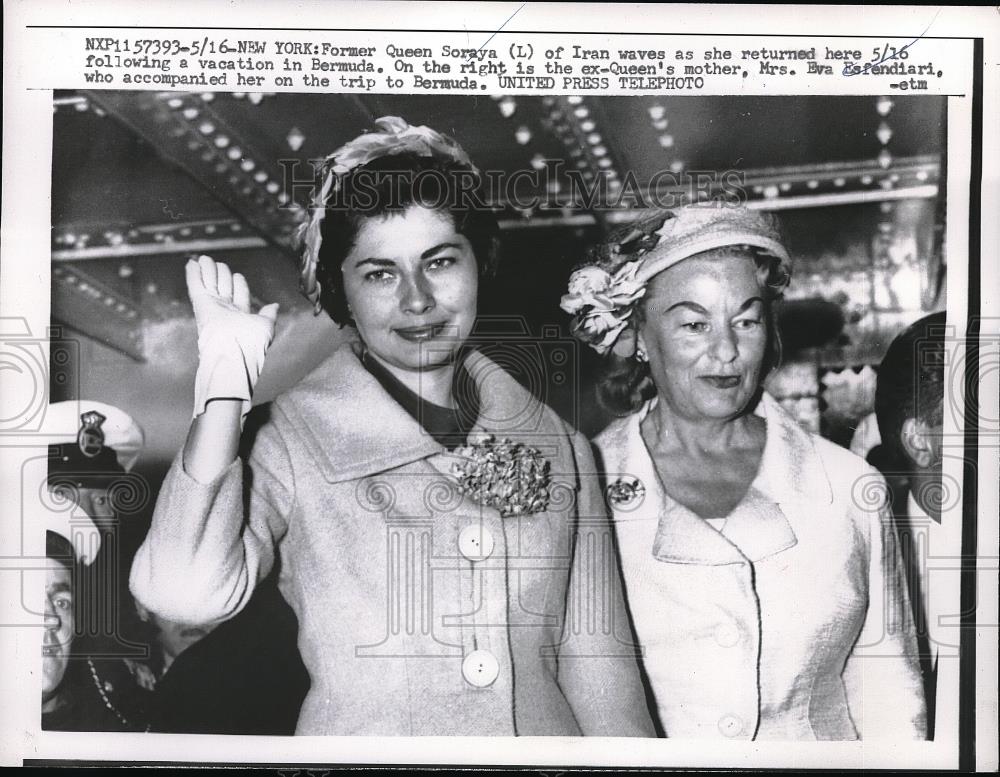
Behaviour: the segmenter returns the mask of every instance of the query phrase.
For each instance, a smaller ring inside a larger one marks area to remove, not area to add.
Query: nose
[[[716,327],[715,334],[712,343],[712,355],[719,361],[727,364],[735,360],[738,355],[738,349],[736,335],[730,327]]]
[[[49,596],[45,596],[44,623],[44,627],[46,630],[46,636],[52,635],[61,627],[61,619]]]
[[[420,315],[434,308],[435,302],[431,286],[424,274],[419,272],[404,279],[401,291],[401,309],[405,312]]]

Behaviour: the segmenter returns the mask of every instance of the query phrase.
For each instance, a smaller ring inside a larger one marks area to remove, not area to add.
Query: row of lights
[[[658,145],[666,151],[674,148],[675,142],[674,136],[668,132],[669,120],[666,115],[666,107],[659,103],[654,103],[647,108],[652,127],[657,134]],[[674,158],[670,163],[669,168],[673,173],[678,174],[684,170],[684,164],[681,160]]]
[[[53,276],[64,285],[73,289],[80,294],[104,305],[108,310],[118,314],[127,319],[134,319],[138,317],[138,311],[126,302],[112,294],[100,288],[91,281],[82,278],[61,266],[57,265],[53,267]]]
[[[887,174],[875,175],[868,173],[857,176],[857,181],[863,186],[869,187],[877,183],[878,187],[884,190],[891,190],[902,180],[902,176],[897,172],[892,172]],[[778,183],[753,185],[752,191],[766,199],[776,199],[782,194],[790,192],[793,187],[792,182],[785,181]],[[848,177],[838,176],[829,180],[834,188],[841,189],[847,185]],[[823,182],[817,178],[806,180],[805,187],[812,192],[819,189]],[[920,168],[913,175],[917,181],[926,182],[930,177],[929,171]]]
[[[895,207],[891,201],[884,201],[879,204],[881,214],[875,239],[876,264],[886,266],[893,261],[890,250],[895,229],[894,221]],[[894,101],[885,95],[875,99],[875,111],[881,119],[876,135],[882,147],[877,157],[877,162],[882,169],[889,172],[893,159],[888,147],[893,132],[887,120],[894,107]],[[898,173],[890,173],[881,183],[886,190],[891,189],[899,179]]]
[[[92,245],[117,247],[123,245],[145,244],[151,241],[158,243],[171,244],[179,239],[186,240],[198,238],[217,238],[225,234],[234,234],[243,231],[243,225],[236,221],[177,226],[171,225],[151,230],[141,231],[135,228],[127,230],[105,230],[101,233],[78,230],[69,230],[55,234],[53,240],[55,249],[84,249]]]
[[[234,92],[230,94],[232,98],[240,100],[245,99],[254,105],[258,105],[263,101],[264,97],[270,97],[275,95],[277,93],[271,92]]]
[[[567,149],[570,157],[588,183],[593,183],[595,178],[594,168],[598,169],[611,189],[620,188],[620,183],[607,149],[587,106],[583,104],[583,98],[578,96],[565,97],[565,104],[559,104],[555,98],[550,97],[544,98],[543,103],[549,110],[549,114],[555,134]],[[498,95],[493,97],[503,118],[512,118],[518,109],[517,101],[512,96]],[[531,127],[521,123],[514,129],[514,139],[520,146],[529,146],[534,136]],[[535,171],[543,171],[550,161],[540,153],[535,153],[528,162]],[[561,185],[557,179],[548,182],[549,194],[558,194]],[[521,217],[530,218],[533,214],[532,209],[520,209]],[[575,122],[579,130],[577,134],[570,126],[570,121]],[[564,207],[563,212],[572,213],[572,208]]]
[[[202,109],[192,104],[183,97],[172,95],[166,98],[166,105],[180,116],[190,127],[180,124],[170,132],[177,139],[188,135],[187,147],[192,153],[201,150],[200,159],[206,163],[215,162],[214,171],[220,175],[230,172],[229,183],[238,189],[243,196],[250,197],[257,188],[273,196],[279,206],[289,204],[289,198],[279,183],[238,145],[234,143],[225,131],[216,126],[216,120]],[[211,93],[204,93],[200,95],[201,101],[211,101],[215,96]],[[257,198],[260,205],[268,206],[268,199],[261,193]],[[269,209],[276,209],[270,204]]]
[[[492,99],[496,102],[497,108],[503,118],[508,119],[512,118],[518,109],[517,101],[509,95],[491,95]],[[514,137],[519,146],[527,146],[533,138],[533,133],[528,125],[520,124],[514,131]],[[547,162],[541,154],[537,153],[529,160],[534,170],[539,171],[546,167]],[[529,208],[517,209],[523,218],[530,219],[533,215],[533,209]]]
[[[600,134],[596,130],[596,123],[590,116],[590,110],[583,102],[583,98],[579,96],[566,97],[566,103],[572,108],[571,112],[590,147],[589,151],[597,160],[597,166],[603,169],[612,168],[613,164],[608,155],[608,151]],[[566,114],[557,104],[555,98],[547,97],[542,101],[550,110],[550,117],[555,120],[564,131],[570,130],[564,121]],[[493,96],[502,115],[506,118],[512,117],[517,109],[516,100],[509,96]],[[532,141],[533,133],[528,125],[519,125],[514,131],[515,139],[519,145],[527,145]],[[577,166],[582,169],[586,167],[586,161],[578,161],[583,155],[574,139],[573,147],[569,150],[572,156],[578,159]],[[532,160],[532,166],[536,169],[544,168],[546,160],[537,154]],[[616,173],[609,177],[618,177]]]
[[[58,97],[53,99],[53,113],[57,113],[61,110],[70,110],[77,113],[84,113],[90,111],[96,115],[102,117],[106,116],[106,111],[99,106],[92,104],[86,96],[80,95],[70,95],[72,96]]]
[[[567,149],[571,160],[580,171],[585,181],[594,183],[599,174],[606,182],[610,191],[617,191],[621,186],[619,174],[614,167],[606,142],[589,107],[581,96],[573,95],[565,98],[565,102],[561,103],[554,98],[544,98],[543,103],[549,110],[549,119],[556,135]]]

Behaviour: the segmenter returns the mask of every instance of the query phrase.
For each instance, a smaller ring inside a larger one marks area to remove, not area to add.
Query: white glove
[[[208,401],[215,399],[242,399],[242,416],[246,416],[250,409],[253,389],[263,366],[265,353],[273,338],[278,306],[276,302],[263,306],[257,314],[251,312],[249,287],[240,273],[232,274],[227,265],[204,256],[189,260],[185,268],[188,291],[193,307],[198,334],[199,364],[195,381],[194,418],[202,414]]]

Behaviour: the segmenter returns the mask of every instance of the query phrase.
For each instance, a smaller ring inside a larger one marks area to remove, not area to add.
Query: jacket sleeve
[[[130,573],[129,587],[136,600],[149,610],[167,619],[188,623],[206,624],[220,622],[235,616],[249,600],[258,581],[264,578],[273,567],[276,544],[284,535],[294,499],[293,473],[288,451],[274,423],[266,423],[257,434],[246,462],[238,458],[212,482],[200,483],[184,472],[181,452],[177,455],[162,485],[147,536],[135,556]]]
[[[892,513],[887,505],[861,516],[867,522],[869,543],[868,606],[863,628],[846,662],[843,677],[851,715],[861,739],[922,739],[926,737],[926,709],[920,670],[915,626],[911,613],[904,570]]]
[[[584,735],[654,737],[656,733],[649,715],[638,663],[639,648],[633,634],[623,595],[623,585],[613,531],[605,510],[600,484],[589,445],[581,435],[575,433],[573,440],[579,482],[573,550],[562,637],[558,654],[558,680]]]

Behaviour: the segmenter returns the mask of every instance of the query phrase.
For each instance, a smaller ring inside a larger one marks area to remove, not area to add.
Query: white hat
[[[144,435],[142,429],[130,415],[117,407],[101,402],[81,399],[54,403],[48,407],[41,433],[51,437],[48,442],[53,445],[77,444],[80,454],[86,459],[95,460],[105,448],[111,449],[121,469],[127,472],[134,466],[144,445]]]
[[[129,471],[136,463],[144,443],[144,436],[141,428],[131,416],[115,406],[91,400],[71,400],[51,404],[46,413],[41,433],[48,438],[50,454],[46,460],[47,472],[37,474],[40,481],[61,475],[72,479],[77,487],[105,488],[108,484],[106,476]],[[50,531],[65,538],[73,548],[77,560],[85,564],[92,563],[100,549],[102,538],[101,530],[82,505],[60,503],[56,492],[44,500],[51,504],[38,504],[31,521],[32,531]]]
[[[659,242],[644,255],[635,278],[643,284],[664,270],[685,259],[709,250],[738,245],[746,245],[763,250],[782,263],[784,277],[791,274],[791,257],[782,242],[776,221],[770,214],[722,203],[709,202],[691,204],[672,211],[658,232]]]

